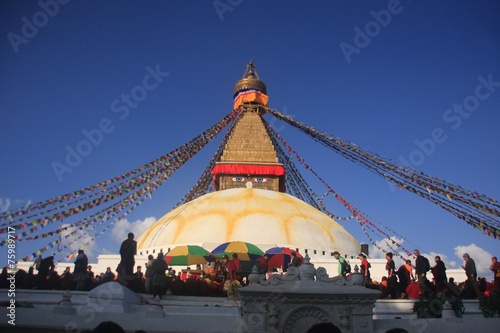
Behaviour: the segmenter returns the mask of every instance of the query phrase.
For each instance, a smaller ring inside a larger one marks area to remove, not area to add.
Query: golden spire
[[[223,152],[212,172],[217,190],[250,187],[284,192],[284,177],[285,171],[283,165],[278,160],[275,148],[261,118],[262,107],[267,105],[266,85],[259,78],[253,62],[251,60],[246,68],[243,78],[235,84],[235,109],[241,105],[245,105],[241,112],[227,142]]]
[[[266,106],[268,102],[267,89],[266,85],[261,81],[258,75],[254,64],[251,59],[250,62],[247,66],[242,79],[235,84],[233,92],[234,104],[235,109],[242,104],[258,104]]]

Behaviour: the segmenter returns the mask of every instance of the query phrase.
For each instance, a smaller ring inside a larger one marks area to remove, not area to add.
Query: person
[[[366,286],[370,284],[371,284],[370,268],[371,266],[368,261],[366,255],[362,254],[364,253],[359,253],[358,255],[358,259],[361,260],[360,271],[361,275],[362,273],[364,277],[364,285]]]
[[[387,284],[388,292],[390,296],[393,300],[397,298],[397,278],[395,272],[395,263],[393,259],[393,255],[391,252],[387,252],[386,255],[386,260],[387,260],[385,268],[388,274],[387,279]]]
[[[390,296],[388,286],[388,279],[386,276],[382,276],[381,281],[378,287],[381,294],[379,295],[379,299],[385,299],[389,297]]]
[[[152,293],[152,280],[154,273],[152,266],[154,259],[153,255],[149,254],[151,255],[148,255],[148,261],[145,265],[146,269],[145,275],[146,279],[145,284],[145,288],[147,293]]]
[[[472,287],[475,293],[476,293],[476,297],[480,297],[482,294],[479,289],[477,279],[477,275],[476,266],[474,261],[470,256],[468,253],[464,253],[463,258],[465,262],[465,264],[461,266],[465,271],[467,277],[466,284],[467,287]]]
[[[347,261],[342,257],[338,251],[334,251],[333,254],[334,258],[338,260],[339,264],[338,265],[338,275],[341,276],[345,277],[347,273],[346,269],[347,265]]]
[[[68,290],[73,289],[73,275],[70,270],[72,269],[68,266],[65,270],[61,276],[61,289],[64,290]]]
[[[119,267],[118,274],[120,277],[122,274],[125,279],[133,279],[133,273],[135,262],[135,256],[137,252],[137,243],[134,239],[134,234],[130,232],[127,239],[123,241],[120,247],[120,251],[121,260],[118,267]]]
[[[500,290],[500,262],[497,261],[497,256],[496,258],[495,256],[491,258],[492,263],[489,268],[493,273],[494,279],[494,285],[496,290]]]
[[[442,293],[443,290],[446,286],[447,279],[446,272],[446,268],[444,262],[442,261],[441,260],[440,256],[435,256],[435,261],[436,265],[431,268],[431,271],[433,275],[435,281],[435,285],[436,293]]]
[[[217,268],[215,269],[218,275],[218,277],[224,280],[230,279],[229,278],[229,272],[227,266],[229,259],[228,255],[223,255],[222,259],[221,261],[217,261],[215,267]]]
[[[115,274],[112,272],[111,267],[107,267],[106,272],[105,271],[104,276],[103,283],[113,281],[115,280]]]
[[[406,290],[407,287],[412,279],[411,276],[412,276],[411,271],[412,271],[411,262],[410,260],[406,260],[406,263],[400,266],[396,272],[399,281],[398,286],[398,294],[402,297],[400,298],[405,298]]]
[[[446,296],[451,297],[449,296],[459,297],[460,295],[460,290],[455,282],[453,277],[450,277],[446,285]]]
[[[228,261],[226,267],[229,273],[229,279],[231,282],[235,280],[239,280],[239,276],[237,276],[236,271],[240,270],[241,266],[241,262],[239,258],[238,257],[237,253],[233,253],[232,255],[232,259]]]
[[[115,322],[111,321],[104,321],[97,325],[91,332],[94,333],[125,333],[125,331],[120,325]]]
[[[47,281],[48,281],[49,272],[53,270],[54,270],[55,266],[54,261],[54,256],[50,256],[42,259],[38,267],[37,284],[36,284],[38,289],[47,289],[48,287]]]
[[[269,255],[266,253],[264,253],[264,255],[256,259],[258,260],[255,261],[259,262],[259,268],[258,270],[260,274],[266,274],[268,271],[268,267]]]
[[[299,258],[298,258],[296,253],[297,252],[293,251],[291,253],[291,258],[289,266],[299,267],[301,263]]]
[[[410,283],[408,285],[406,289],[406,294],[409,300],[410,299],[417,299],[420,297],[421,293],[420,288],[418,284],[413,278]]]
[[[415,277],[421,289],[425,288],[426,278],[426,274],[430,269],[430,264],[428,260],[428,259],[421,255],[418,249],[415,249],[413,253],[414,253],[415,259],[415,267],[414,265],[415,273]]]
[[[162,295],[165,293],[166,277],[165,273],[168,269],[168,266],[163,257],[163,253],[161,251],[151,265],[154,273],[153,275],[152,290],[153,296],[155,300],[161,300]]]
[[[75,264],[74,273],[73,271],[74,280],[76,284],[76,290],[82,291],[86,289],[87,269],[88,263],[88,259],[83,249],[79,249],[81,250],[78,250],[78,254],[76,259],[74,263]]]
[[[144,278],[144,273],[142,272],[142,268],[141,266],[137,266],[137,269],[135,273],[134,274],[134,279],[132,285],[132,290],[138,293],[144,293],[145,289]]]
[[[93,289],[97,284],[97,281],[95,277],[96,274],[92,271],[92,267],[93,266],[89,265],[87,267],[87,280],[86,278],[89,288],[89,289]]]

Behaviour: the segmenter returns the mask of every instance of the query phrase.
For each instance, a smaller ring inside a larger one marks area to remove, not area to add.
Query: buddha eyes
[[[231,177],[231,180],[234,182],[238,182],[238,183],[250,181],[254,183],[264,183],[269,181],[269,179],[261,177],[245,178],[247,177]]]
[[[246,180],[246,178],[244,177],[232,177],[231,180],[235,182],[245,182]]]

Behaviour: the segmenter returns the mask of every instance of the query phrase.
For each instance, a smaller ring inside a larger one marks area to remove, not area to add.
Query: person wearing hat
[[[476,294],[476,297],[480,297],[482,294],[479,289],[477,281],[477,275],[476,266],[474,261],[470,256],[468,253],[464,253],[463,258],[465,262],[465,264],[461,266],[465,271],[467,278],[466,282],[467,286],[468,287],[472,287]]]
[[[229,259],[228,255],[224,254],[221,261],[219,262],[218,260],[216,263],[216,272],[218,276],[224,280],[230,279],[229,278],[229,272],[227,268],[227,265],[229,261]]]
[[[370,270],[369,269],[371,266],[367,260],[366,256],[362,253],[358,253],[358,258],[361,262],[360,269],[360,273],[363,274],[364,278],[364,284],[365,286],[371,284]]]

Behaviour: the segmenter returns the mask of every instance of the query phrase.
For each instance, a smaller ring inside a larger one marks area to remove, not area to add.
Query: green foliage
[[[418,318],[441,318],[444,304],[448,301],[457,315],[460,316],[465,312],[465,308],[461,299],[453,296],[448,298],[442,295],[434,295],[429,297],[421,296],[414,304],[411,312],[416,313]]]
[[[490,293],[490,296],[484,296],[480,298],[479,303],[480,309],[482,312],[484,317],[488,318],[500,316],[500,292],[499,290],[495,290]]]

